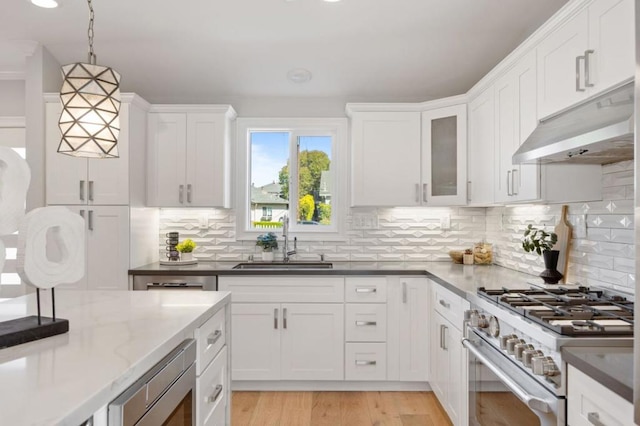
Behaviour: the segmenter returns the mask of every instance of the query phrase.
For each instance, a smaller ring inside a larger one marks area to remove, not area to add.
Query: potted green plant
[[[563,276],[557,269],[559,251],[552,248],[557,243],[557,235],[553,232],[547,232],[542,229],[538,229],[529,224],[524,233],[524,237],[522,242],[522,246],[525,252],[533,252],[543,256],[545,266],[545,270],[540,273],[540,277],[548,284],[556,284]]]
[[[274,255],[273,251],[278,248],[277,236],[273,232],[269,232],[269,233],[257,236],[256,246],[261,247],[263,251],[262,255],[262,259],[266,261],[274,261]]]
[[[186,261],[193,260],[193,251],[197,246],[195,242],[191,239],[187,238],[175,246],[176,250],[180,252],[180,260]]]

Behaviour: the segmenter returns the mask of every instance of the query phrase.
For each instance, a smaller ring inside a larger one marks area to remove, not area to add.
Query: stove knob
[[[488,328],[489,326],[489,321],[484,314],[479,314],[477,322],[477,327],[482,328]]]
[[[542,351],[538,350],[537,350],[532,347],[524,350],[523,355],[522,361],[524,366],[527,367],[531,368],[532,366],[532,361],[533,357],[538,356],[544,356]]]
[[[474,309],[469,311],[469,321],[471,326],[474,327],[478,327],[479,323],[480,314],[479,313],[477,310]]]
[[[507,341],[513,338],[517,338],[517,336],[513,334],[508,334],[500,337],[500,347],[502,350],[506,350],[507,348]]]
[[[509,339],[507,342],[507,353],[511,355],[515,354],[515,348],[516,344],[521,343],[525,343],[523,339],[520,339],[516,337],[515,338]]]
[[[529,344],[521,343],[515,345],[515,358],[519,361],[523,362],[523,357],[524,351],[528,349],[532,350],[533,349],[533,345]]]
[[[543,374],[546,376],[555,376],[560,375],[560,371],[554,361],[551,357],[547,357],[547,358],[543,363]]]
[[[540,376],[544,375],[544,363],[546,359],[548,358],[541,354],[542,355],[533,356],[532,359],[532,370],[535,375],[540,375]]]

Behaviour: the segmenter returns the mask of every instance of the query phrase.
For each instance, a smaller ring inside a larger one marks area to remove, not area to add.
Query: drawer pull
[[[215,344],[219,339],[222,335],[222,331],[220,330],[215,330],[215,332],[209,335],[207,339],[207,342],[208,346],[211,346]]]
[[[374,288],[357,288],[355,289],[356,293],[376,293],[378,289]]]
[[[356,360],[355,363],[355,365],[361,366],[370,365],[376,365],[377,363],[377,361],[373,360]]]
[[[596,412],[589,412],[587,415],[588,422],[595,426],[607,426],[602,422],[600,421],[599,414]]]
[[[407,286],[406,282],[403,282],[402,285],[402,300],[403,304],[406,304],[407,302]]]
[[[445,302],[443,299],[440,299],[439,302],[439,304],[447,309],[451,308],[450,307],[450,303]]]
[[[278,329],[278,310],[276,307],[274,310],[274,329]]]
[[[355,321],[355,325],[358,326],[376,326],[378,322],[374,321]]]
[[[216,401],[222,392],[223,388],[224,387],[220,384],[218,385],[216,385],[213,395],[209,396],[206,400],[207,403],[212,403]]]
[[[287,308],[283,308],[283,329],[287,329]]]

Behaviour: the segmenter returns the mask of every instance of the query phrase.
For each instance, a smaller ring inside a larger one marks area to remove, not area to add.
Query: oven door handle
[[[495,364],[481,353],[469,339],[464,338],[462,341],[463,346],[468,349],[471,353],[497,376],[516,396],[532,410],[548,413],[552,411],[547,401],[544,400],[529,394],[523,389],[511,378],[507,375]]]

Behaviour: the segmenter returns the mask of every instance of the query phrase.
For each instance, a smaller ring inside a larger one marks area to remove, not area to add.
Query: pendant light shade
[[[89,18],[88,39],[89,43],[88,58],[88,63],[76,63],[62,66],[63,83],[60,93],[61,102],[63,107],[59,122],[62,138],[58,148],[59,153],[78,157],[101,158],[119,158],[117,144],[120,127],[119,121],[120,101],[120,75],[110,67],[96,65],[96,56],[93,49],[94,23],[94,12],[91,0],[87,0],[90,13]]]
[[[120,92],[119,88],[120,76],[117,72],[110,68],[93,64],[81,63],[76,63],[63,66],[62,70],[64,79],[60,95],[63,108],[59,122],[62,138],[57,152],[79,157],[102,158],[118,158],[117,142],[120,128],[119,121],[120,99]]]

